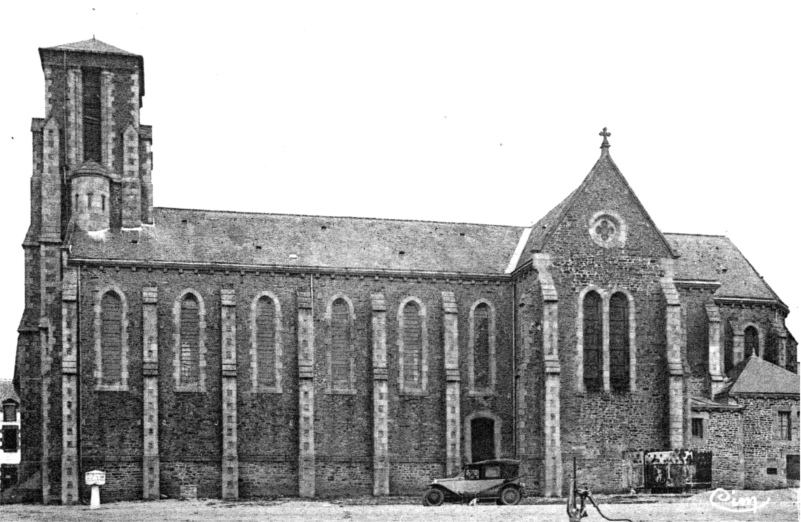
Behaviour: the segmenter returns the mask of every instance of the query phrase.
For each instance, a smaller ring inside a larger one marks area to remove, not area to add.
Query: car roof
[[[519,460],[504,458],[500,459],[493,459],[476,462],[470,463],[467,465],[473,466],[492,465],[496,464],[511,465],[520,465],[521,461]]]

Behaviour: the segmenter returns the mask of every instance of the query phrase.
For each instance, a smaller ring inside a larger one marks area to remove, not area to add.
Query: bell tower
[[[42,215],[49,214],[48,222],[41,225],[51,233],[63,239],[70,221],[80,230],[97,231],[109,228],[135,228],[152,223],[151,128],[140,124],[140,110],[144,93],[144,68],[142,56],[130,53],[94,39],[39,49],[45,80],[45,117],[41,122],[46,149],[50,139],[58,139],[58,154],[45,154],[42,159]]]
[[[75,270],[64,263],[65,245],[71,233],[95,232],[108,229],[135,228],[152,223],[151,128],[140,124],[140,110],[144,93],[144,70],[142,57],[93,39],[39,50],[45,81],[45,116],[32,120],[33,168],[31,179],[31,222],[23,246],[25,253],[25,309],[19,329],[17,357],[27,363],[18,382],[24,408],[34,420],[24,432],[20,480],[40,480],[43,503],[59,500],[65,504],[78,502],[80,474],[77,405],[78,389],[77,324],[77,276]],[[53,420],[58,410],[62,412],[60,424]]]

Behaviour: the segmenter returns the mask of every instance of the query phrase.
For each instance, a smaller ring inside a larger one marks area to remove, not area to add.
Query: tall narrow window
[[[759,334],[757,329],[753,326],[749,326],[745,329],[744,336],[744,343],[745,359],[753,355],[759,355]]]
[[[348,303],[343,298],[339,298],[334,301],[331,310],[331,347],[330,358],[331,384],[334,389],[350,389],[351,373],[351,343],[350,310]]]
[[[418,389],[422,387],[422,366],[423,360],[422,355],[422,326],[420,318],[420,307],[416,302],[410,301],[403,307],[403,329],[401,333],[403,337],[403,372],[404,388],[413,389]]]
[[[782,440],[792,440],[792,439],[791,411],[778,411],[778,438]]]
[[[92,161],[101,162],[101,88],[100,69],[89,68],[83,70],[83,127],[84,161]]]
[[[197,298],[192,294],[187,294],[181,302],[180,319],[180,382],[182,386],[199,384],[200,369],[199,364],[200,360],[199,351],[199,308]]]
[[[481,303],[475,308],[474,315],[473,333],[474,337],[473,358],[474,380],[474,385],[475,389],[485,389],[491,387],[491,376],[490,371],[491,365],[490,342],[490,307],[485,303]]]
[[[270,297],[264,296],[258,300],[256,314],[257,369],[258,383],[259,387],[272,387],[276,386],[276,309],[275,304]]]
[[[115,385],[120,384],[122,375],[122,309],[120,296],[111,290],[105,294],[101,301],[101,361],[102,385]]]
[[[602,303],[600,295],[594,291],[590,291],[585,295],[583,305],[583,367],[584,386],[587,391],[599,391],[603,389],[602,369],[603,365],[602,352],[603,337],[602,332]]]
[[[613,391],[627,391],[629,387],[629,319],[628,298],[623,294],[618,292],[612,295],[610,300],[609,321],[610,378],[610,385]]]

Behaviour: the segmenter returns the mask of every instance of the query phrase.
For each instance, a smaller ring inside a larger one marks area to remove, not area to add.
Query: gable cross
[[[606,127],[604,127],[602,131],[598,134],[603,137],[603,141],[601,147],[603,149],[607,149],[611,146],[610,145],[607,139],[611,134],[612,133],[608,132]]]

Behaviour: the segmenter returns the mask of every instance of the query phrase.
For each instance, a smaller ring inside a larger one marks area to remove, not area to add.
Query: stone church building
[[[463,463],[497,457],[521,458],[533,495],[565,494],[573,456],[595,491],[623,488],[623,451],[710,447],[723,449],[721,484],[757,485],[770,465],[783,480],[789,458],[798,455],[798,380],[794,372],[796,343],[783,326],[789,310],[726,236],[661,233],[611,158],[605,131],[599,159],[574,192],[531,227],[401,220],[248,213],[153,207],[152,129],[138,119],[146,84],[142,57],[94,40],[39,49],[45,82],[45,118],[34,118],[30,227],[25,240],[25,308],[20,325],[14,382],[23,403],[20,484],[45,502],[73,503],[86,495],[83,473],[97,468],[107,473],[104,499],[152,499],[178,495],[181,486],[197,485],[199,497],[243,498],[275,495],[420,494],[430,479],[457,472]],[[751,410],[791,443],[766,438],[769,456],[748,457],[742,437]],[[759,375],[779,376],[781,389],[761,390]],[[735,426],[734,440],[714,438],[718,425]]]

